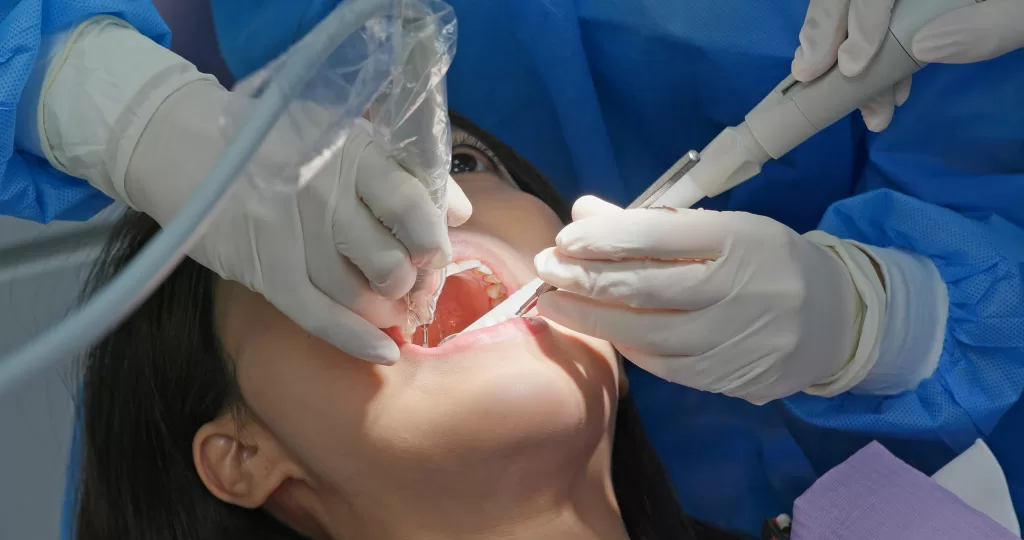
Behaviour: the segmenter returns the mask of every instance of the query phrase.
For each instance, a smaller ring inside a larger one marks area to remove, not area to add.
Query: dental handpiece
[[[508,298],[461,332],[465,332],[487,327],[510,318],[523,315],[533,308],[540,296],[556,289],[538,278],[534,280],[508,297]],[[663,195],[675,186],[702,159],[698,152],[690,150],[628,206],[627,209],[647,208],[657,203],[661,206],[661,199]]]
[[[889,29],[881,46],[862,74],[846,78],[835,65],[827,73],[808,83],[799,82],[791,75],[784,80],[747,114],[741,125],[726,128],[702,150],[700,163],[660,199],[659,204],[680,208],[689,207],[703,198],[716,196],[755,176],[769,159],[778,159],[817,133],[850,114],[865,102],[926,66],[910,53],[913,36],[925,25],[944,13],[984,1],[980,0],[897,0],[891,13]]]

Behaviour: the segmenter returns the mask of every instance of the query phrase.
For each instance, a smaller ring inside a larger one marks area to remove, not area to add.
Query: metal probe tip
[[[546,283],[544,283],[533,293],[515,313],[516,316],[520,317],[534,307],[541,296],[549,292],[556,290],[556,287]]]

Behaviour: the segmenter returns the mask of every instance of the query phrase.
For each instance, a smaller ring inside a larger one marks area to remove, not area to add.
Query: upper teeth
[[[492,284],[487,286],[485,290],[488,297],[494,299],[503,298],[507,295],[507,291],[504,285],[498,284]]]
[[[486,285],[485,291],[487,295],[491,300],[492,307],[499,304],[506,298],[508,293],[506,288],[499,278],[495,275],[491,269],[478,260],[468,260],[466,261],[453,262],[446,267],[446,276],[452,276],[469,271],[478,279],[482,280]]]
[[[478,269],[483,265],[477,260],[454,262],[448,265],[445,269],[448,276],[458,274],[469,270]]]
[[[493,270],[478,260],[468,260],[466,261],[453,262],[446,267],[446,275],[450,276],[471,270],[475,273],[482,276],[487,283],[501,283],[499,279],[493,275]]]

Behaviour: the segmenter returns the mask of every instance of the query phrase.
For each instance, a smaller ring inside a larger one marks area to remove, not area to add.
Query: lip
[[[550,324],[546,319],[536,316],[514,318],[496,325],[472,331],[462,333],[440,346],[431,348],[422,347],[406,341],[395,333],[387,331],[397,343],[403,360],[435,359],[463,355],[484,347],[504,342],[535,339],[549,330]]]

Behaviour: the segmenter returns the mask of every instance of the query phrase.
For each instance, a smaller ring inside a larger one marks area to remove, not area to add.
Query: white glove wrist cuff
[[[828,379],[805,390],[809,394],[831,397],[849,390],[861,382],[870,372],[878,357],[878,348],[886,317],[885,309],[886,301],[885,290],[870,258],[853,244],[821,231],[813,231],[803,236],[817,245],[831,249],[834,253],[848,269],[861,302],[861,316],[856,319],[860,329],[852,329],[859,334],[852,357],[840,371]]]
[[[48,69],[56,56],[63,51],[73,28],[42,37],[33,69],[22,91],[22,98],[18,103],[16,114],[15,135],[15,147],[45,159],[46,155],[40,142],[38,121],[39,104]]]
[[[213,77],[202,74],[190,63],[142,35],[122,20],[107,15],[86,20],[71,33],[64,48],[50,62],[40,96],[37,114],[37,126],[41,149],[50,163],[59,170],[84,179],[107,195],[132,205],[125,183],[125,174],[130,157],[143,130],[158,107],[169,95],[190,82]]]
[[[867,374],[851,391],[856,394],[891,395],[916,388],[921,381],[931,376],[937,367],[943,345],[948,309],[948,291],[934,263],[926,257],[897,249],[873,247],[854,243],[878,264],[884,277],[887,295],[885,325],[881,333],[876,361]]]

